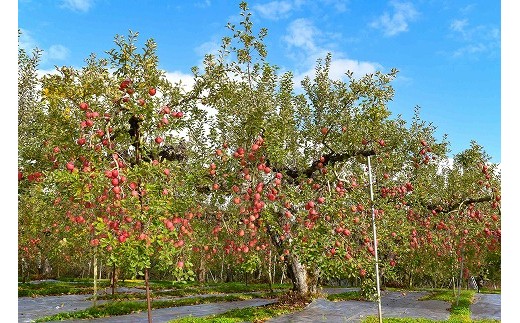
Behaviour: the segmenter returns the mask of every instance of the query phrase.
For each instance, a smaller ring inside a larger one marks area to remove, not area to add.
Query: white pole
[[[377,239],[375,219],[374,199],[373,195],[372,176],[371,165],[370,160],[370,156],[368,156],[368,168],[369,172],[370,192],[371,203],[372,215],[372,222],[374,242],[375,258],[376,283],[377,287],[378,303],[378,308],[379,322],[382,323],[381,297],[380,288],[379,274],[378,261],[378,254]]]

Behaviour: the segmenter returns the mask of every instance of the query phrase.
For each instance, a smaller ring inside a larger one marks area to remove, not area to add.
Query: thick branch
[[[485,197],[475,198],[468,198],[461,201],[455,201],[449,204],[448,204],[444,207],[438,205],[430,204],[426,205],[427,210],[434,210],[437,212],[444,213],[448,213],[455,210],[459,209],[460,206],[473,204],[474,203],[478,203],[489,202],[493,200],[493,196],[483,196]]]
[[[274,168],[273,171],[284,173],[292,179],[296,179],[302,175],[307,178],[311,178],[314,172],[320,169],[321,166],[333,165],[336,163],[344,161],[357,156],[364,156],[366,157],[376,155],[376,152],[372,149],[368,150],[362,150],[340,153],[331,153],[323,155],[323,160],[315,160],[307,169],[303,170],[298,170],[287,168]]]

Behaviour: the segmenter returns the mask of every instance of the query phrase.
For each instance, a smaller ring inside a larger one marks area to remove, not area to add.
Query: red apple
[[[66,165],[67,170],[72,171],[74,168],[74,163],[72,162],[68,162]]]
[[[120,83],[120,88],[118,89],[122,90],[126,89],[131,82],[130,79],[126,78],[128,79],[126,79]]]
[[[170,114],[171,111],[169,107],[168,106],[164,106],[161,111],[161,113],[166,114]]]
[[[87,110],[89,106],[86,102],[81,102],[79,106],[81,110]]]
[[[154,96],[156,93],[156,89],[154,88],[150,88],[149,90],[149,94],[150,96]]]

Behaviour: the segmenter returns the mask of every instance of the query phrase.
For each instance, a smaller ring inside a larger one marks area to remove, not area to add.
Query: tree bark
[[[115,294],[115,290],[117,281],[117,273],[115,264],[113,264],[112,272],[111,283],[111,290],[113,296]]]
[[[149,285],[149,268],[146,268],[145,271],[145,276],[146,294],[147,303],[148,317],[148,323],[152,323],[151,305],[151,301]]]
[[[205,283],[206,281],[206,274],[205,261],[204,256],[201,256],[199,269],[198,270],[198,281],[201,283]]]
[[[268,272],[269,286],[269,288],[270,292],[273,293],[273,283],[272,266],[272,258],[271,260],[272,255],[271,248],[269,251]]]
[[[97,305],[97,262],[97,247],[95,247],[93,263],[93,275],[94,279],[93,284],[93,306],[96,307]]]
[[[291,280],[293,285],[293,289],[297,294],[302,295],[316,294],[317,292],[319,276],[319,270],[316,268],[309,268],[300,262],[299,258],[293,254],[288,254],[288,275]]]

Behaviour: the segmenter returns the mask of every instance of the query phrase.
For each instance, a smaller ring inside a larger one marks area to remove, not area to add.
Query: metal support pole
[[[370,156],[368,156],[368,168],[369,172],[370,192],[371,204],[372,214],[372,218],[373,236],[374,240],[375,260],[376,282],[377,288],[378,308],[379,322],[382,323],[381,297],[380,288],[379,274],[378,259],[378,249],[375,219],[374,198],[373,194],[372,175],[371,167]]]

